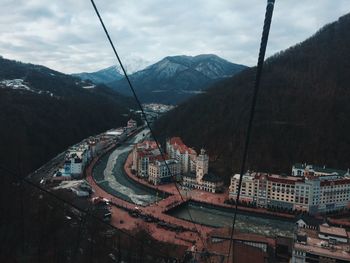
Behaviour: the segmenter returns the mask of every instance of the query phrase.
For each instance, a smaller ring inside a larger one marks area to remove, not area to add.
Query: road
[[[36,183],[40,183],[41,179],[46,179],[53,176],[54,173],[62,166],[64,161],[64,157],[66,153],[66,151],[64,151],[56,156],[52,159],[36,170],[32,173],[27,176],[27,178]]]

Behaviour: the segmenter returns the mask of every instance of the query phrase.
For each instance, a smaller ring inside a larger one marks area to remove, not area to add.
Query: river
[[[232,225],[233,215],[233,209],[215,208],[197,202],[192,201],[169,211],[168,214],[181,219],[189,220],[190,218],[189,211],[194,222],[216,227],[229,227]],[[281,218],[268,218],[263,216],[250,214],[238,211],[235,228],[241,232],[254,233],[272,237],[277,236],[283,236],[292,237],[293,233],[294,223],[289,220]]]
[[[124,164],[135,143],[143,139],[143,134],[147,133],[147,131],[142,131],[122,145],[116,148],[102,157],[95,166],[93,170],[93,176],[97,184],[102,188],[108,192],[126,201],[131,202],[137,205],[144,206],[148,205],[162,199],[163,195],[155,190],[145,187],[136,183],[129,178],[124,170]]]

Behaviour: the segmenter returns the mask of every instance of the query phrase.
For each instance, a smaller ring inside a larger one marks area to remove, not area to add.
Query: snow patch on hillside
[[[22,79],[13,79],[11,80],[1,80],[0,83],[0,88],[7,88],[15,90],[22,90],[38,94],[42,94],[49,95],[52,97],[54,96],[53,93],[52,93],[48,91],[37,90],[30,88],[26,82]]]
[[[90,85],[88,86],[84,86],[81,88],[87,89],[91,89],[96,87],[96,85]]]
[[[35,92],[25,84],[23,79],[14,79],[12,80],[4,80],[0,81],[0,85],[4,87],[3,88],[19,89],[31,91]]]

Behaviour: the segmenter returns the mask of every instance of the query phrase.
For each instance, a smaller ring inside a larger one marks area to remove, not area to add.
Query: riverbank
[[[226,204],[224,202],[227,198],[228,194],[226,190],[224,193],[212,193],[199,190],[193,189],[189,191],[181,190],[183,198],[177,205],[181,205],[181,203],[192,200],[201,203],[211,206],[214,208],[225,209],[234,209],[234,205]],[[130,153],[125,163],[124,167],[125,171],[129,178],[138,183],[150,188],[165,192],[169,194],[175,195],[179,195],[174,183],[155,186],[140,178],[135,175],[131,172],[132,158],[132,153]],[[253,208],[241,206],[238,206],[238,210],[242,212],[249,213],[253,214],[257,216],[265,216],[271,218],[275,218],[277,217],[282,219],[293,220],[295,217],[295,215],[269,211],[263,208]],[[174,207],[169,207],[165,212]]]
[[[94,165],[99,159],[95,158],[86,170],[87,180],[94,190],[92,197],[103,197],[110,201],[112,205],[111,210],[112,214],[111,223],[116,228],[128,231],[131,233],[137,231],[135,230],[143,229],[150,233],[152,237],[160,241],[173,243],[188,246],[191,246],[199,241],[192,224],[188,222],[183,224],[184,221],[179,219],[176,221],[174,217],[168,216],[161,216],[153,206],[146,207],[148,209],[135,207],[135,205],[114,196],[106,192],[101,188],[98,185],[92,177],[92,170]],[[164,222],[171,224],[181,225],[191,230],[178,234],[175,232],[163,229],[159,229],[156,224],[150,222],[146,222],[140,218],[132,217],[128,212],[137,210],[144,215],[151,214]]]
[[[169,203],[175,203],[179,201],[178,196],[170,195],[169,197],[145,207],[140,207],[115,196],[107,192],[97,184],[93,176],[93,171],[94,167],[101,158],[116,148],[112,146],[106,149],[103,154],[93,159],[92,161],[86,169],[86,178],[94,190],[92,197],[102,197],[111,201],[112,206],[111,210],[112,214],[111,224],[117,228],[120,229],[126,230],[132,233],[140,229],[143,229],[149,233],[154,238],[160,241],[172,243],[189,247],[195,244],[197,248],[202,248],[206,245],[200,241],[205,239],[212,229],[213,228],[198,226],[195,227],[193,223],[182,220],[163,213],[164,210],[168,208]],[[145,218],[155,218],[158,223],[145,221]],[[140,215],[136,217],[131,214],[132,211]],[[179,229],[182,231],[175,231],[175,229]],[[197,227],[199,231],[195,228]]]

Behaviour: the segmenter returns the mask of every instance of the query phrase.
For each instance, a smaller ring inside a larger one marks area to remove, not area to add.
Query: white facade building
[[[89,143],[84,142],[82,144],[71,147],[67,152],[65,158],[64,166],[62,171],[62,175],[65,176],[77,176],[75,177],[82,175],[83,171],[85,167],[92,158],[93,156]]]
[[[181,174],[185,174],[195,170],[196,164],[196,160],[197,154],[194,149],[188,147],[182,142],[181,138],[177,137],[174,137],[166,141],[166,151],[169,156],[169,158],[177,160],[180,163],[181,167]]]
[[[183,175],[183,186],[185,187],[197,189],[206,191],[214,193],[218,192],[222,190],[223,184],[222,180],[217,176],[209,172],[209,158],[204,149],[202,149],[196,160],[196,170],[195,174],[193,171]]]
[[[197,157],[196,164],[196,175],[197,183],[202,183],[202,180],[205,174],[208,174],[209,160],[209,158],[204,149],[201,149],[200,153]]]
[[[244,202],[253,203],[260,207],[276,207],[291,210],[298,210],[310,212],[312,214],[340,210],[348,207],[350,203],[350,178],[346,177],[330,176],[321,176],[317,177],[313,176],[308,177],[296,176],[285,176],[260,173],[253,173],[243,175],[241,188],[240,201]],[[229,190],[229,198],[235,200],[238,192],[239,175],[237,174],[231,178],[231,182]]]
[[[158,161],[158,160],[154,162],[149,164],[148,169],[148,181],[153,184],[156,185],[167,183],[169,183],[175,180],[176,178],[180,173],[180,165],[178,161],[177,160],[169,159],[171,160],[162,161]]]

